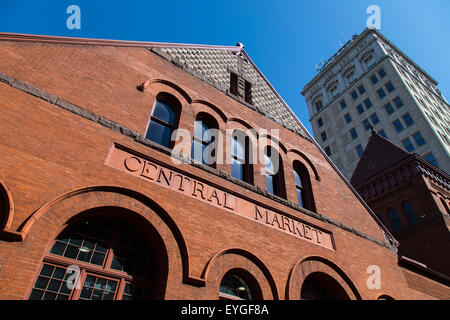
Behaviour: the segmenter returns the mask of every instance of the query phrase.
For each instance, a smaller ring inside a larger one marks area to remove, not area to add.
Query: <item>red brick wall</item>
[[[6,84],[0,82],[0,180],[9,190],[14,203],[13,216],[9,231],[22,233],[24,241],[0,241],[0,299],[25,299],[47,249],[67,220],[84,210],[98,206],[121,206],[136,212],[158,231],[168,250],[169,272],[165,298],[216,299],[221,278],[230,267],[250,270],[258,282],[265,299],[286,298],[286,292],[301,285],[292,274],[305,261],[320,261],[311,265],[323,264],[334,270],[362,299],[375,299],[383,293],[396,298],[428,299],[436,297],[410,289],[393,251],[350,230],[352,228],[379,241],[383,241],[382,231],[367,211],[313,144],[241,104],[156,55],[143,48],[26,43],[2,41],[0,45],[0,72],[117,123],[143,135],[156,94],[163,90],[177,97],[182,105],[182,113],[179,126],[192,131],[195,115],[200,111],[206,111],[215,116],[221,129],[241,127],[233,118],[240,119],[255,128],[280,128],[280,141],[289,152],[282,154],[288,200],[297,201],[292,173],[292,160],[299,159],[309,170],[317,212],[339,223],[328,223],[214,174],[188,164],[177,165],[178,169],[254,200],[273,210],[278,210],[333,233],[336,250],[328,250],[266,226],[213,207],[192,197],[175,194],[155,184],[127,175],[104,164],[112,144],[116,142],[163,163],[171,164],[170,157],[165,153],[137,142],[127,136],[65,110]],[[368,265],[378,265],[381,271],[381,289],[369,290],[366,285]],[[142,93],[135,86],[149,79],[162,79],[174,83],[185,91],[188,97],[166,84],[155,82]],[[320,178],[316,180],[311,166],[291,150],[298,150],[312,162]],[[255,185],[265,190],[264,178],[255,167]],[[196,100],[207,101],[223,112],[224,117],[207,105]],[[114,186],[107,192],[100,188],[84,189],[92,186]],[[132,190],[141,196],[125,195],[119,190]],[[229,167],[221,165],[218,169],[229,171]]]

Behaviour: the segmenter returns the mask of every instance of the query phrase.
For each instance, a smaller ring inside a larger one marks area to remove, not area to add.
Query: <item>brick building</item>
[[[303,89],[314,137],[347,179],[349,180],[371,136],[371,126],[378,133],[408,151],[413,151],[448,173],[450,168],[450,106],[438,87],[438,82],[375,28],[366,28],[361,34],[355,35],[340,48],[332,57],[322,64],[318,73]]]
[[[208,46],[84,39],[8,34],[0,34],[0,209],[0,299],[119,299],[142,298],[165,299],[381,299],[450,299],[449,279],[437,276],[419,264],[399,258],[394,237],[340,173],[244,51],[242,46]],[[212,137],[208,129],[217,129]],[[259,161],[248,161],[254,155]]]
[[[350,182],[393,235],[399,242],[399,254],[420,262],[428,268],[450,277],[450,260],[442,254],[450,251],[450,234],[449,230],[450,222],[450,179],[447,173],[427,161],[419,155],[407,152],[383,137],[373,132],[373,133],[361,158],[357,165]]]

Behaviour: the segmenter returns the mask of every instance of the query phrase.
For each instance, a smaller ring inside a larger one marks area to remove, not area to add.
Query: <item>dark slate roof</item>
[[[364,151],[362,156],[357,165],[349,182],[354,186],[377,174],[410,156],[411,154],[391,142],[378,134],[373,132]]]
[[[252,105],[251,107],[272,120],[307,139],[312,139],[296,116],[244,51],[242,46],[228,47],[209,47],[205,46],[201,47],[195,46],[189,47],[185,46],[181,47],[176,45],[170,46],[163,47],[159,46],[150,48],[150,50],[218,89],[226,94],[229,89],[230,83],[230,71],[238,72],[246,79],[252,83]]]

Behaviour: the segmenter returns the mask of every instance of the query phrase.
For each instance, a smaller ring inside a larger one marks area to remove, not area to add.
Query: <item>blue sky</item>
[[[7,32],[93,38],[163,42],[227,45],[234,45],[238,42],[243,42],[247,52],[255,63],[297,115],[311,133],[309,117],[301,90],[306,83],[313,78],[316,73],[314,66],[322,60],[328,59],[345,39],[350,39],[353,34],[362,33],[369,15],[365,12],[369,5],[378,5],[381,10],[381,32],[421,67],[439,82],[439,87],[446,98],[450,97],[450,0],[444,0],[339,0],[292,1],[243,0],[137,1],[88,1],[80,0],[60,1],[3,1],[0,5],[0,32]],[[74,4],[81,8],[81,30],[68,30],[65,20],[70,16],[66,12],[67,7]]]

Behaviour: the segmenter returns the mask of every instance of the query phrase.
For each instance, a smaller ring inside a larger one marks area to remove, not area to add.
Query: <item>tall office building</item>
[[[303,89],[302,93],[305,97],[315,138],[346,178],[350,178],[373,130],[409,152],[416,153],[446,172],[450,172],[450,112],[449,105],[437,87],[437,82],[405,54],[375,29],[367,28],[359,35],[354,36],[322,65],[318,73]]]

